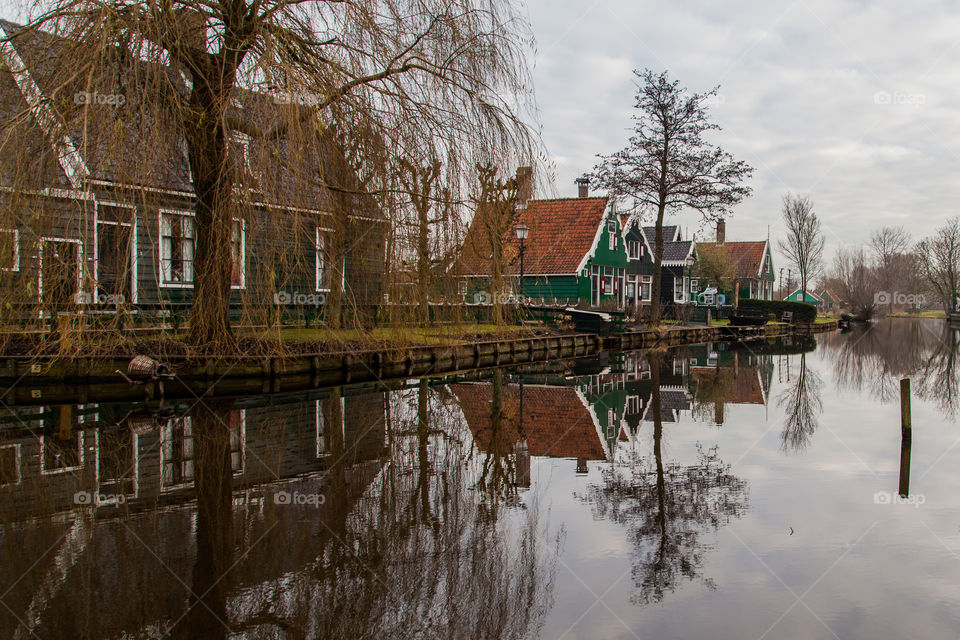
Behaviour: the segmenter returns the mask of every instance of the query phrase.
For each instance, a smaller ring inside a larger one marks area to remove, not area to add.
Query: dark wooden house
[[[189,76],[163,65],[139,66],[136,75],[124,64],[122,52],[115,52],[117,71],[91,85],[63,84],[63,65],[68,64],[72,43],[48,33],[0,21],[0,122],[4,122],[0,153],[0,285],[6,300],[26,306],[109,310],[123,307],[134,313],[147,309],[190,305],[193,298],[196,231],[193,181],[183,136],[160,108],[144,107],[145,83],[164,83],[169,91],[189,93]],[[325,185],[334,174],[346,188],[359,183],[334,139],[306,139],[303,148],[290,149],[281,144],[265,153],[249,135],[230,130],[228,137],[237,205],[230,234],[232,306],[302,303],[320,306],[336,274],[349,302],[366,306],[381,302],[387,228],[382,214],[366,199],[335,196]],[[238,91],[228,117],[261,129],[277,122],[281,109],[302,108],[253,91]],[[293,179],[292,159],[319,175],[313,182]],[[346,249],[333,254],[335,244]],[[340,264],[330,264],[334,254]]]

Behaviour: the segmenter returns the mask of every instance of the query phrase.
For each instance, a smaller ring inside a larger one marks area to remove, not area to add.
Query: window
[[[0,229],[0,270],[9,271],[19,271],[19,232],[15,229]]]
[[[135,285],[134,264],[133,256],[135,245],[133,226],[134,218],[134,209],[130,207],[104,204],[100,203],[97,210],[97,232],[95,249],[97,294],[111,297],[113,305],[122,303],[133,293]]]
[[[14,444],[0,447],[0,486],[19,484],[21,478],[20,457],[20,444]]]
[[[640,413],[641,408],[640,403],[640,399],[638,395],[631,395],[627,397],[627,402],[626,413],[635,415]]]
[[[318,290],[329,290],[329,285],[327,275],[325,247],[326,243],[326,237],[321,229],[317,227],[316,232],[315,248],[316,246],[315,261],[316,268],[315,277],[315,288]]]
[[[627,241],[628,258],[631,260],[638,260],[642,259],[643,253],[643,244],[639,241]]]
[[[458,290],[460,295],[466,295],[467,293],[468,286],[467,285],[467,281],[465,280],[461,280],[458,286]]]
[[[194,278],[194,256],[196,237],[196,229],[193,214],[186,212],[161,211],[160,228],[161,239],[160,256],[161,285],[169,286],[191,286]],[[234,219],[230,232],[231,274],[231,285],[238,288],[245,286],[245,232],[243,220]]]
[[[649,302],[651,298],[652,276],[647,275],[645,276],[641,276],[641,301]]]
[[[699,290],[699,283],[698,279],[691,279],[690,282],[690,292],[693,293],[697,293]]]
[[[235,287],[243,287],[245,283],[245,250],[244,252],[245,236],[243,221],[235,219],[231,227],[231,236],[230,240],[231,254],[231,285]]]
[[[679,303],[680,302],[684,302],[685,297],[684,295],[686,282],[686,277],[681,277],[679,276],[674,278],[674,301]]]
[[[161,284],[188,285],[193,283],[193,266],[195,239],[195,226],[193,217],[185,213],[163,212],[161,216]]]
[[[615,293],[614,286],[614,269],[611,267],[604,267],[601,288],[601,293],[605,295],[612,295]]]

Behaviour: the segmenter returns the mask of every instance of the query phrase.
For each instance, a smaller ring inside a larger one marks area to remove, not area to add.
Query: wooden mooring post
[[[910,381],[907,377],[900,381],[901,391],[901,433],[902,437],[899,476],[898,494],[902,497],[907,497],[909,493],[912,435],[911,400]]]
[[[909,378],[905,378],[900,381],[901,399],[901,434],[904,441],[910,442],[912,438],[911,401],[910,381]]]

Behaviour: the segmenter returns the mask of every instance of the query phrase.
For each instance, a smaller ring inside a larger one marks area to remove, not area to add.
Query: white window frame
[[[157,264],[158,272],[158,283],[160,287],[167,288],[175,288],[186,289],[193,288],[194,284],[193,270],[194,266],[196,249],[196,236],[195,215],[192,211],[169,209],[161,209],[158,213],[158,260]],[[176,216],[180,218],[190,218],[193,222],[193,232],[192,236],[193,246],[193,253],[190,262],[190,269],[191,277],[189,281],[179,281],[167,280],[165,276],[164,262],[170,258],[164,256],[163,233],[164,216]]]
[[[684,302],[684,297],[683,299],[685,285],[684,281],[685,277],[680,276],[674,278],[674,290],[673,295],[675,303],[680,303]],[[679,284],[679,290],[677,289]]]
[[[322,253],[326,250],[326,233],[332,233],[332,230],[324,227],[317,226],[315,230],[315,290],[319,292],[330,292],[330,286],[323,286],[323,282],[324,272],[328,270],[327,261]]]
[[[643,243],[637,240],[630,240],[626,242],[628,257],[629,260],[641,260],[643,257]]]
[[[640,300],[643,302],[649,302],[652,297],[652,275],[641,275],[640,288]]]
[[[458,291],[459,295],[464,296],[467,294],[468,288],[468,284],[466,280],[460,280],[458,284]]]
[[[191,211],[175,209],[159,209],[158,214],[158,248],[157,255],[158,283],[160,287],[187,289],[194,288],[194,267],[196,252],[196,230],[195,213]],[[193,257],[191,261],[191,280],[182,282],[168,281],[164,280],[163,227],[163,219],[164,215],[187,217],[193,220]],[[245,236],[246,220],[235,217],[231,220],[239,225],[241,261],[241,266],[239,283],[235,284],[231,283],[231,290],[245,290],[246,262],[246,247]],[[231,228],[231,256],[232,260],[232,238],[233,228]]]
[[[50,470],[46,469],[46,462],[45,457],[46,443],[48,436],[44,435],[40,435],[40,443],[41,447],[40,454],[40,470],[42,475],[51,475],[74,472],[83,468],[85,461],[85,452],[84,431],[76,431],[76,436],[75,443],[78,448],[78,464]]]
[[[689,282],[690,292],[691,294],[698,293],[700,289],[699,284],[699,280],[696,278],[691,278]]]
[[[0,233],[11,233],[14,235],[13,246],[13,266],[11,267],[0,266],[0,271],[20,272],[20,247],[19,230],[14,228],[0,228]]]
[[[611,220],[607,222],[608,246],[609,250],[616,250],[617,244],[616,222]]]
[[[160,430],[160,492],[164,493],[192,485],[195,480],[195,442],[191,415],[169,418]],[[173,431],[179,427],[184,433],[182,445],[183,449],[189,449],[189,457],[184,453],[179,457],[173,449]],[[168,464],[188,465],[181,467],[181,475],[188,478],[182,482],[167,481],[170,474],[166,474],[166,469]]]
[[[94,281],[99,288],[99,265],[100,261],[99,250],[99,225],[101,224],[130,227],[131,237],[131,266],[130,301],[135,304],[138,296],[138,253],[137,249],[138,241],[138,230],[136,210],[135,206],[124,203],[105,201],[97,203],[94,216]],[[131,209],[131,223],[120,223],[112,221],[104,221],[99,218],[100,205],[127,209]]]
[[[43,288],[43,262],[44,244],[48,242],[64,242],[76,245],[77,273],[77,280],[74,294],[80,291],[83,278],[84,267],[83,254],[83,244],[81,240],[75,239],[51,236],[44,236],[39,238],[38,245],[38,297],[42,302]]]

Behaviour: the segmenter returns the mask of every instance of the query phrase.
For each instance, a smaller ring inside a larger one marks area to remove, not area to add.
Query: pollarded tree
[[[795,196],[788,193],[783,197],[782,213],[786,231],[786,238],[778,241],[778,248],[799,271],[801,284],[802,300],[805,300],[808,282],[814,278],[823,268],[824,238],[819,220],[813,208],[813,201],[807,196]]]
[[[66,131],[83,145],[95,143],[98,167],[111,166],[126,185],[151,184],[148,173],[159,171],[157,158],[187,158],[189,186],[195,196],[195,244],[192,262],[194,296],[190,320],[192,342],[198,347],[225,353],[234,342],[229,306],[236,260],[235,221],[252,211],[248,203],[270,193],[290,207],[305,207],[298,199],[321,190],[334,235],[326,251],[331,291],[329,315],[337,325],[346,296],[343,287],[344,252],[354,240],[345,238],[345,212],[370,205],[365,198],[396,184],[388,169],[405,149],[398,138],[431,140],[443,151],[447,165],[466,169],[452,184],[472,183],[476,152],[487,158],[530,149],[532,137],[520,114],[531,95],[526,67],[529,28],[510,0],[147,0],[38,0],[27,5],[34,18],[26,31],[51,33],[67,44],[44,63],[47,75],[43,84]],[[70,96],[126,95],[125,118],[118,127],[116,114],[95,103],[72,104]],[[4,136],[3,154],[23,153],[17,136]],[[347,156],[342,162],[329,162],[330,156]],[[142,123],[158,125],[147,132]]]
[[[614,197],[632,200],[634,210],[655,213],[654,269],[649,323],[658,324],[661,314],[660,296],[663,249],[663,223],[666,215],[685,209],[697,211],[707,222],[731,215],[734,206],[750,195],[751,189],[742,183],[752,175],[753,168],[705,139],[705,134],[721,127],[708,119],[706,106],[717,94],[719,87],[705,93],[690,93],[675,80],[671,81],[666,72],[656,73],[649,69],[634,72],[640,82],[636,96],[633,132],[625,149],[603,157],[590,176],[595,187],[609,190]]]

